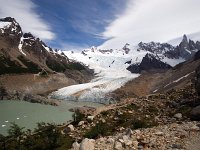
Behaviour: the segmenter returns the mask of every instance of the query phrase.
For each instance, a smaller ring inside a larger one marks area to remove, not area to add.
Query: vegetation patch
[[[24,131],[24,127],[19,127],[16,123],[12,123],[9,130],[8,131],[8,136],[6,136],[0,135],[0,149],[11,150],[63,150],[71,148],[72,144],[74,141],[70,136],[66,135],[62,135],[59,128],[58,128],[53,124],[38,123],[38,126],[33,133],[31,130]]]

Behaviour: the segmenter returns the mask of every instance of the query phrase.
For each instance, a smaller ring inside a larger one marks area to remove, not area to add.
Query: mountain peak
[[[4,18],[0,18],[0,21],[3,22],[16,22],[16,20],[14,18],[10,17],[6,17]]]
[[[187,36],[184,34],[183,37],[182,42],[188,42]]]

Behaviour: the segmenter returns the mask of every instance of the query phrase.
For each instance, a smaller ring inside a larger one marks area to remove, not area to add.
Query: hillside
[[[69,59],[66,55],[59,50],[48,47],[43,41],[38,38],[34,37],[31,33],[24,33],[18,22],[14,18],[9,17],[0,19],[0,82],[0,87],[6,89],[8,95],[1,96],[1,99],[25,99],[26,95],[30,95],[34,97],[35,95],[47,96],[49,93],[58,89],[69,85],[82,83],[87,82],[93,78],[93,71],[88,69],[87,67],[82,64]],[[32,100],[42,102],[42,98],[46,102],[46,98],[36,96],[37,97]]]

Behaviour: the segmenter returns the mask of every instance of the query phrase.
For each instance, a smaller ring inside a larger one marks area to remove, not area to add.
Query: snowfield
[[[127,54],[122,50],[112,50],[100,51],[94,48],[90,50],[85,50],[82,52],[64,51],[65,55],[70,59],[83,63],[91,69],[93,69],[97,77],[90,82],[83,84],[69,86],[58,90],[52,93],[50,96],[57,99],[67,100],[84,101],[100,102],[102,103],[109,102],[108,93],[112,92],[119,88],[125,84],[129,81],[139,76],[139,74],[133,74],[126,69],[129,65],[134,64],[141,63],[142,59],[148,53],[152,53],[142,50],[138,51],[136,46]],[[169,64],[173,66],[183,61],[182,59],[178,60],[179,59],[172,60],[174,59],[163,58],[163,62],[169,62]]]
[[[74,53],[67,51],[65,52],[64,52],[70,59],[75,60],[81,62],[86,65],[91,69],[93,69],[96,75],[96,78],[91,81],[91,82],[83,84],[69,86],[61,89],[51,94],[51,96],[57,99],[67,100],[86,101],[99,102],[104,103],[107,101],[105,97],[108,93],[113,91],[119,88],[129,81],[139,76],[139,74],[134,74],[130,73],[126,68],[131,64],[125,64],[126,62],[131,60],[131,57],[127,55],[123,55],[122,53],[116,54],[117,53],[111,54],[105,53],[107,54],[101,54],[103,53],[97,51],[95,52],[89,51],[85,52],[85,54],[78,53]]]

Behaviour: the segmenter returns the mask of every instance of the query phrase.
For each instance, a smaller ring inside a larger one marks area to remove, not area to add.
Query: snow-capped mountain
[[[42,70],[45,70],[49,72],[58,71],[63,71],[67,68],[69,63],[69,59],[60,51],[55,50],[49,47],[42,41],[38,38],[34,37],[31,33],[23,33],[21,28],[14,18],[8,17],[0,19],[0,64],[1,68],[0,70],[0,74],[11,73],[25,73],[27,72],[32,73],[36,73]]]
[[[170,68],[174,66],[191,58],[198,49],[198,41],[196,45],[196,43],[187,40],[185,35],[183,39],[179,46],[175,47],[167,43],[158,43],[152,42],[148,43],[144,43],[140,42],[137,46],[130,47],[132,46],[127,43],[122,49],[112,49],[104,50],[93,47],[90,49],[85,50],[81,52],[66,51],[64,52],[70,59],[75,60],[81,62],[86,65],[96,73],[96,78],[89,83],[81,85],[76,85],[68,87],[58,90],[51,95],[59,99],[72,99],[80,101],[91,101],[104,102],[108,100],[106,98],[108,93],[113,91],[119,88],[129,81],[139,76],[142,71],[157,70],[165,70]],[[192,49],[189,45],[193,45]]]

